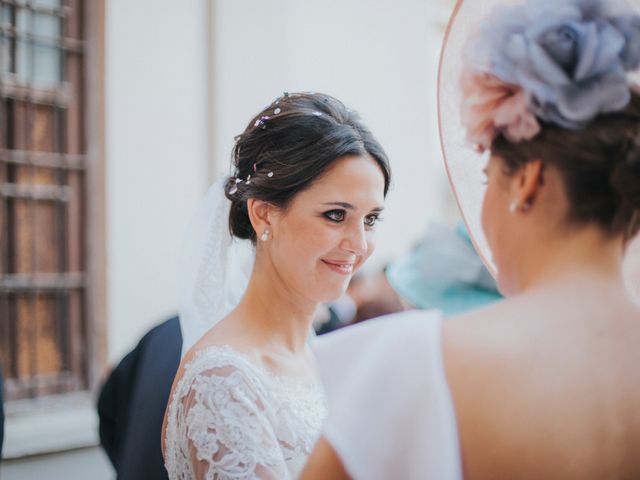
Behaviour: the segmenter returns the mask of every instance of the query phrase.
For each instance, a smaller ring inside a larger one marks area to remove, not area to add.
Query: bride
[[[640,479],[640,310],[624,287],[622,267],[626,246],[640,227],[640,96],[625,74],[640,67],[640,16],[614,0],[528,0],[495,9],[468,41],[462,67],[463,120],[469,140],[485,155],[486,190],[484,194],[481,223],[495,263],[499,288],[509,298],[499,303],[444,323],[436,312],[415,312],[378,320],[321,337],[314,348],[328,396],[330,418],[301,478],[308,479],[506,479]],[[450,34],[475,31],[460,23],[463,3]],[[486,10],[486,3],[469,0],[467,7]],[[454,79],[442,77],[441,88],[448,88]],[[443,66],[460,60],[444,57]],[[445,132],[445,147],[453,148]],[[443,127],[452,120],[442,116]]]
[[[175,379],[163,425],[163,452],[170,479],[289,479],[297,476],[313,446],[326,413],[324,394],[316,379],[314,361],[306,342],[318,304],[336,299],[344,293],[350,279],[374,251],[376,229],[390,181],[389,163],[381,146],[353,112],[331,96],[310,93],[286,94],[259,113],[237,139],[233,154],[235,174],[220,185],[214,185],[207,196],[206,205],[197,218],[188,245],[191,259],[189,289],[180,312],[186,351]],[[232,267],[226,267],[225,258],[229,256],[227,227],[235,238],[248,240],[255,245],[255,260],[247,287],[238,303],[225,315],[219,314],[229,308],[223,298],[233,298],[228,289],[242,265],[230,257]]]

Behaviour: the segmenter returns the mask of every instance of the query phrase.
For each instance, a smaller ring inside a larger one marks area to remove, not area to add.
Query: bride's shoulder
[[[247,388],[258,391],[263,389],[262,371],[251,361],[251,354],[227,344],[215,344],[213,345],[197,346],[188,351],[181,363],[174,384],[174,393],[180,396],[187,394],[196,387],[201,388],[203,384],[222,389],[226,385],[236,385],[240,384]]]

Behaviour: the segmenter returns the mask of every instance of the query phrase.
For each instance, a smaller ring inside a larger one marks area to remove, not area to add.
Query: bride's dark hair
[[[598,116],[583,130],[570,130],[548,123],[542,124],[542,132],[530,140],[514,144],[502,136],[496,138],[491,147],[491,153],[505,160],[507,173],[512,174],[529,161],[538,159],[558,169],[562,177],[570,207],[567,221],[578,224],[595,223],[612,235],[624,235],[625,241],[634,236],[640,228],[640,93],[632,91],[631,100],[628,106],[623,110]]]
[[[334,162],[346,156],[357,156],[368,155],[378,164],[384,176],[384,195],[388,192],[391,175],[387,157],[382,147],[355,113],[338,100],[328,95],[316,93],[285,94],[254,117],[243,133],[238,136],[232,155],[235,174],[227,179],[225,187],[226,196],[232,202],[229,217],[231,235],[256,242],[256,234],[250,222],[247,210],[247,200],[253,198],[263,200],[284,210],[298,193],[311,186],[313,182],[326,172]]]

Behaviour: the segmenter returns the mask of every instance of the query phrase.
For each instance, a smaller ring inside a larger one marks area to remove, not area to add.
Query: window
[[[83,0],[0,0],[0,359],[5,379],[6,399],[10,401],[85,390],[89,387],[89,319],[86,232],[87,216],[87,166],[85,132],[85,87],[84,82],[85,44],[83,37]]]

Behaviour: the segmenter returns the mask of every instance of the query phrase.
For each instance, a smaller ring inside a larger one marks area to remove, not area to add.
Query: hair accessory
[[[230,189],[229,190],[229,194],[233,195],[234,194],[238,191],[237,183],[233,185],[232,185]]]
[[[251,184],[251,175],[248,175],[246,180],[245,183],[246,184],[248,185]]]
[[[276,115],[280,113],[281,113],[281,108],[277,107],[279,108],[277,108],[274,110],[274,114],[276,114]]]
[[[319,117],[322,116],[322,112],[318,111],[314,111],[313,114],[314,115]]]
[[[640,18],[628,5],[608,0],[527,0],[522,4],[497,6],[469,39],[463,51],[462,88],[463,94],[462,119],[467,131],[467,139],[481,151],[489,148],[495,137],[502,134],[511,142],[533,139],[540,131],[540,121],[553,123],[563,128],[575,130],[582,129],[599,114],[618,111],[626,107],[630,100],[630,87],[626,74],[640,67]]]
[[[274,172],[272,171],[268,173],[267,176],[267,177],[272,178],[274,174]]]
[[[266,130],[266,121],[270,119],[270,117],[268,116],[262,116],[254,122],[254,127],[259,127],[264,130],[265,128]]]

